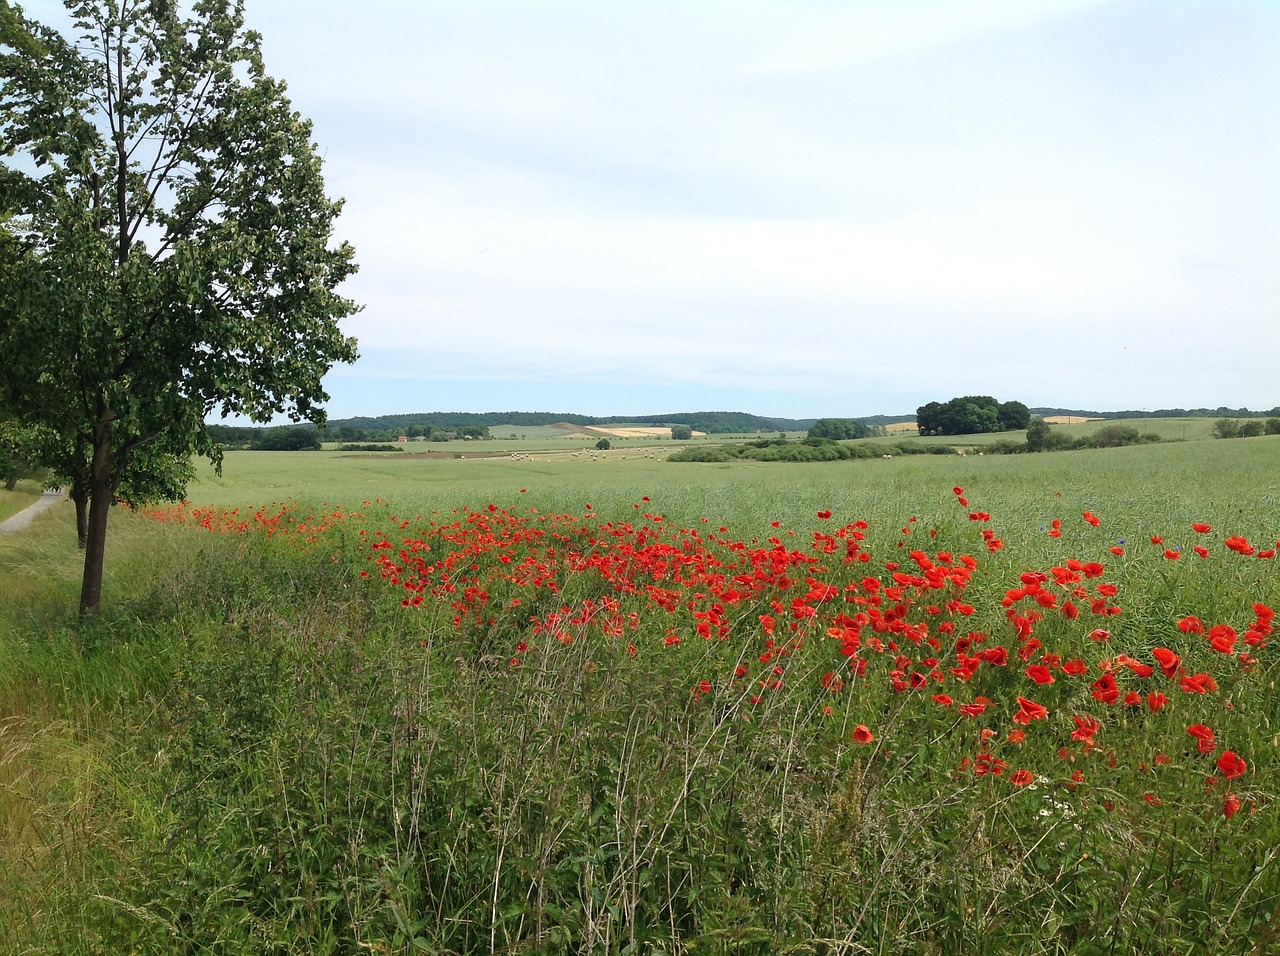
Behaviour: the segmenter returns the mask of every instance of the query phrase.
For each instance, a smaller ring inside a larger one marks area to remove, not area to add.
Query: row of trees
[[[1215,438],[1229,438],[1252,437],[1267,435],[1280,434],[1280,417],[1272,417],[1265,420],[1253,419],[1242,421],[1237,419],[1227,418],[1218,419],[1214,424],[1212,433]]]
[[[872,429],[863,423],[847,419],[829,418],[818,419],[807,433],[807,437],[833,440],[838,441],[859,439],[867,437],[872,434]]]
[[[965,396],[954,398],[945,403],[931,402],[918,408],[916,421],[920,435],[955,435],[987,433],[1026,429],[1031,418],[1030,409],[1019,401],[1000,402],[990,396]]]
[[[697,412],[605,417],[566,413],[508,411],[479,413],[435,412],[396,414],[335,420],[329,426],[334,429],[348,429],[361,435],[380,433],[407,434],[407,429],[416,426],[420,428],[435,427],[451,430],[471,426],[539,426],[565,423],[582,426],[594,426],[614,424],[642,425],[655,427],[688,426],[690,430],[716,434],[734,434],[786,430],[802,430],[812,425],[812,420],[799,420],[763,417],[739,412]]]
[[[25,17],[19,8],[0,0],[0,354],[0,417],[37,432],[31,447],[72,494],[85,558],[79,609],[90,614],[100,606],[108,511],[113,501],[180,494],[189,478],[192,453],[219,456],[203,422],[218,412],[264,422],[281,413],[296,420],[323,420],[321,378],[335,362],[355,361],[357,344],[338,325],[358,307],[335,290],[356,269],[351,246],[330,241],[340,204],[327,198],[309,123],[293,110],[282,83],[266,75],[257,34],[244,28],[242,5],[234,0],[203,0],[185,17],[176,3],[135,0],[67,0],[74,26],[70,37]]]

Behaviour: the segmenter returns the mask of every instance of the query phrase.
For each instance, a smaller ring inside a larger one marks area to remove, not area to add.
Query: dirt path
[[[42,497],[28,507],[0,523],[0,534],[12,533],[26,528],[31,524],[36,515],[66,498],[61,490],[45,491]]]

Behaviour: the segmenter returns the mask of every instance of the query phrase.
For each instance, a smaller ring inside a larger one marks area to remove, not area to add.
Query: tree
[[[673,440],[691,440],[693,436],[693,432],[691,426],[682,424],[671,425],[671,436]]]
[[[1048,450],[1050,443],[1051,426],[1041,418],[1037,418],[1028,422],[1026,429],[1026,447],[1028,452],[1039,452]]]
[[[1030,410],[1024,403],[1016,401],[1009,401],[1000,404],[997,411],[997,419],[1002,430],[1022,430],[1028,427],[1030,420]]]
[[[0,404],[12,407],[20,420],[52,429],[62,444],[69,477],[88,491],[87,543],[80,602],[82,616],[99,608],[109,506],[145,455],[183,459],[195,451],[219,459],[203,420],[216,411],[262,421],[280,413],[297,420],[323,421],[321,376],[335,363],[355,361],[356,345],[338,325],[358,307],[334,291],[355,269],[351,247],[330,242],[340,203],[327,199],[309,123],[292,110],[283,84],[265,75],[258,35],[246,30],[236,0],[199,0],[188,18],[166,0],[68,0],[77,35],[74,42],[19,15],[0,39],[0,153],[9,157],[0,175],[0,355]],[[26,36],[44,49],[42,57],[23,53]]]
[[[600,438],[595,444],[595,448],[602,451],[611,449],[611,441],[607,438]]]

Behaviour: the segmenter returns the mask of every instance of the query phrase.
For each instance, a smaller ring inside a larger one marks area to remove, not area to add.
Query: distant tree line
[[[966,396],[954,398],[945,403],[931,402],[918,408],[916,422],[921,436],[978,434],[1025,429],[1030,421],[1030,411],[1026,405],[1017,401],[1000,402],[990,396]]]
[[[481,440],[490,438],[488,427],[481,425],[468,425],[449,428],[411,424],[400,428],[363,428],[346,425],[328,425],[314,426],[304,425],[261,428],[215,425],[206,426],[210,438],[224,449],[282,450],[281,443],[303,447],[320,447],[321,442],[335,442],[351,444],[396,442],[402,437],[415,440],[442,442],[464,439]]]
[[[1182,408],[1170,408],[1151,410],[1094,411],[1088,410],[1042,407],[1035,407],[1030,410],[1034,415],[1045,417],[1066,416],[1086,418],[1112,419],[1167,418],[1196,418],[1225,417],[1252,418],[1280,417],[1280,405],[1266,411],[1251,411],[1247,408],[1233,409],[1222,406],[1215,409],[1201,408],[1186,409]]]
[[[738,460],[800,462],[818,462],[880,458],[901,455],[956,455],[956,449],[948,446],[908,442],[893,444],[848,444],[826,438],[808,437],[798,441],[774,438],[736,444],[696,446],[680,450],[666,459],[672,462],[726,462]]]
[[[717,434],[747,434],[755,432],[804,431],[814,423],[812,419],[803,420],[766,417],[736,412],[700,412],[626,416],[622,415],[604,417],[565,413],[507,411],[480,413],[452,413],[442,412],[414,413],[332,420],[327,424],[330,430],[348,428],[365,432],[391,432],[407,434],[406,429],[413,426],[455,430],[472,426],[494,427],[499,426],[532,427],[564,423],[579,426],[622,424],[667,428],[676,425],[687,425],[691,430]]]

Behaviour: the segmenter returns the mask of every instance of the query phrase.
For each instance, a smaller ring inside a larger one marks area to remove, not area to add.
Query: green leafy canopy
[[[258,35],[245,29],[242,2],[196,0],[187,16],[166,0],[68,1],[77,34],[73,41],[7,7],[0,44],[0,263],[5,279],[0,296],[0,404],[63,435],[66,453],[56,466],[106,500],[126,481],[132,454],[143,445],[162,454],[217,453],[203,426],[210,413],[323,421],[321,378],[334,363],[356,360],[356,344],[338,325],[359,308],[335,289],[356,270],[351,246],[331,241],[341,203],[327,198],[310,124],[292,109],[283,84],[265,74]]]

